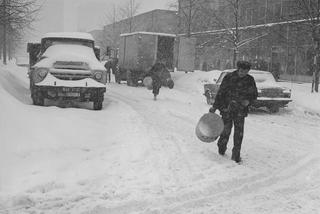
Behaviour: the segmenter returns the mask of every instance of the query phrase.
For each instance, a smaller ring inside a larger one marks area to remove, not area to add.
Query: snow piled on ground
[[[203,84],[211,81],[219,76],[220,71],[201,72],[197,71],[192,73],[176,72],[172,74],[175,84],[175,89],[161,88],[157,102],[153,101],[152,92],[142,87],[135,88],[115,83],[108,84],[105,96],[104,107],[101,111],[92,111],[92,104],[62,103],[48,102],[46,107],[33,106],[31,102],[26,68],[18,67],[13,64],[4,66],[0,64],[0,213],[53,213],[101,214],[108,213],[144,213],[184,213],[271,214],[318,214],[320,210],[320,147],[318,143],[320,136],[320,93],[310,93],[311,84],[279,83],[292,89],[293,102],[276,114],[260,111],[251,113],[246,119],[245,134],[242,152],[244,162],[241,166],[230,160],[232,141],[231,136],[226,157],[218,156],[215,144],[207,144],[199,142],[194,133],[195,124],[202,114],[207,112],[209,108],[203,95]]]

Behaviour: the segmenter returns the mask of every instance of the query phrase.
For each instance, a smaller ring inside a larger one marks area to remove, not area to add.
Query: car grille
[[[278,97],[283,97],[286,95],[284,94],[282,89],[275,88],[271,88],[269,89],[261,89],[261,93],[259,93],[259,96],[264,97],[273,97],[271,98]]]
[[[57,78],[63,80],[79,80],[92,77],[89,66],[86,62],[76,61],[56,61],[53,65],[53,69],[50,70],[50,73]]]
[[[76,61],[56,61],[53,65],[54,68],[57,69],[64,69],[81,70],[89,70],[89,67],[87,63],[86,62]]]
[[[87,74],[71,73],[64,73],[50,72],[52,75],[58,79],[65,80],[79,80],[87,78],[91,78],[91,74]]]

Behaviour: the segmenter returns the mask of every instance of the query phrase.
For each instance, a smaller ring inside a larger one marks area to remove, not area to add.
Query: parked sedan
[[[280,107],[286,107],[288,103],[292,101],[291,96],[291,90],[287,88],[280,86],[275,80],[273,76],[270,72],[265,71],[253,70],[249,70],[249,74],[254,77],[258,90],[258,96],[257,100],[253,103],[252,107],[258,108],[260,107],[264,107],[268,108],[270,112],[278,112]],[[204,87],[204,94],[206,97],[208,104],[213,104],[214,100],[224,76],[228,73],[232,72],[234,70],[226,70],[222,72],[217,80],[215,80],[215,83],[205,84]]]

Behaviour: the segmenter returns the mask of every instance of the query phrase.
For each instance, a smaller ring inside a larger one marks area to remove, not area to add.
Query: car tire
[[[101,110],[103,106],[104,95],[103,93],[99,93],[95,100],[93,102],[93,109],[96,110]]]
[[[275,113],[279,112],[279,106],[275,105],[271,106],[269,106],[268,109],[271,113]]]
[[[103,101],[99,100],[95,101],[93,103],[93,109],[96,110],[101,110],[103,106]]]
[[[133,85],[132,80],[132,75],[130,70],[127,70],[126,74],[127,84],[128,86],[132,86]]]

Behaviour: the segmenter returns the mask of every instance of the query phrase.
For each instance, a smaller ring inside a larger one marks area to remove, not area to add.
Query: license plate
[[[80,97],[80,93],[78,92],[66,92],[64,93],[59,93],[59,96],[76,97]]]
[[[81,90],[78,88],[62,88],[62,91],[65,92],[78,92]]]

